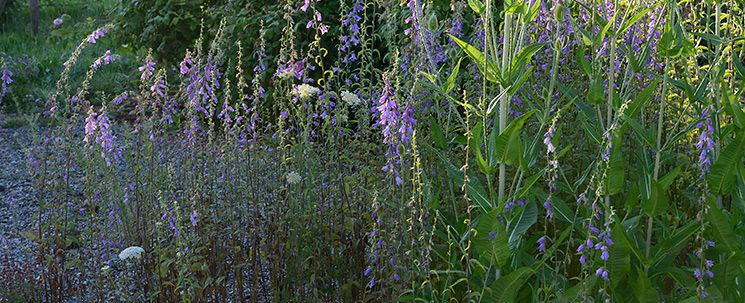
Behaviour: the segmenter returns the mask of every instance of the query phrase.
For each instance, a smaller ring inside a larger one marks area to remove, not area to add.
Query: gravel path
[[[27,170],[28,164],[26,156],[33,145],[33,130],[27,126],[0,129],[0,276],[8,266],[8,262],[16,264],[24,264],[38,268],[33,252],[37,249],[38,245],[27,237],[27,232],[36,230],[38,224],[34,219],[34,215],[38,213],[39,208],[37,191],[33,186],[33,180],[31,175]],[[83,200],[81,188],[84,178],[77,178],[71,184],[76,196],[74,200]],[[112,128],[116,136],[117,145],[121,144],[123,133],[127,131],[126,127],[118,123],[113,123]],[[76,137],[82,140],[84,128],[82,118],[73,131]],[[112,271],[120,272],[122,268],[117,264],[121,262],[117,257],[111,256],[117,266],[112,266]],[[73,298],[68,298],[67,302],[75,302],[88,301],[93,298]],[[264,301],[269,302],[270,300],[267,294],[260,294]],[[38,132],[46,133],[49,127],[41,127]],[[14,118],[17,122],[18,117],[5,116],[5,120]],[[266,266],[263,266],[265,279],[267,279]],[[232,285],[232,278],[228,277],[228,283]],[[171,142],[167,144],[179,144],[176,142]],[[83,283],[92,283],[92,281],[84,281]],[[84,245],[83,249],[89,249]]]

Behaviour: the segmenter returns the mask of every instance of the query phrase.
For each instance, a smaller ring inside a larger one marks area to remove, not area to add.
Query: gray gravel
[[[37,228],[34,216],[39,211],[38,194],[33,185],[33,177],[27,169],[27,155],[33,144],[32,130],[27,125],[13,128],[0,128],[0,271],[6,266],[4,261],[6,257],[13,263],[35,264],[35,255],[31,252],[37,249],[37,244],[27,237],[26,233]],[[73,198],[78,203],[83,202],[82,192],[83,178],[78,178],[70,184],[75,192]],[[111,270],[115,276],[120,274],[127,269],[116,256],[111,256],[112,263]],[[126,129],[124,125],[112,125],[118,141]],[[81,118],[74,130],[76,137],[83,138],[83,122]],[[76,302],[89,301],[93,298],[73,298],[68,298],[67,302]],[[268,294],[262,294],[263,301],[270,301]],[[49,128],[42,128],[38,130],[44,134]],[[230,286],[234,282],[229,276],[227,282]],[[268,280],[268,272],[264,272],[263,276]],[[84,285],[94,281],[82,281]],[[18,120],[18,117],[6,117],[12,119]],[[83,247],[79,249],[93,249],[89,247]],[[267,271],[267,266],[263,266],[264,270]]]

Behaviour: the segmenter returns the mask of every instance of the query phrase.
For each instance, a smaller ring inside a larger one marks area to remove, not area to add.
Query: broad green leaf
[[[492,175],[496,173],[496,169],[495,166],[490,166],[482,156],[481,147],[483,140],[483,124],[481,120],[472,128],[471,133],[472,135],[469,141],[469,145],[471,149],[472,149],[476,156],[477,163],[481,172],[487,175]]]
[[[443,86],[443,90],[446,94],[450,92],[454,88],[456,79],[458,74],[460,65],[463,58],[461,57],[458,61],[453,70],[446,81]]]
[[[501,84],[505,87],[507,86],[501,78],[501,72],[499,69],[490,59],[488,61],[483,53],[474,47],[467,43],[451,35],[449,35],[474,62],[478,68],[488,81]]]
[[[651,217],[655,217],[664,213],[668,210],[668,206],[669,202],[665,193],[665,192],[657,181],[652,179],[650,182],[651,190],[648,199],[642,199],[642,204],[644,213]]]
[[[584,47],[580,46],[579,46],[575,52],[575,61],[577,62],[580,69],[585,75],[589,77],[592,73],[592,69],[591,65],[587,59],[585,58],[585,54]]]
[[[588,136],[596,145],[600,145],[602,141],[601,135],[600,134],[597,130],[597,126],[590,124],[587,120],[584,115],[581,115],[580,118],[583,128]]]
[[[525,46],[521,49],[510,62],[509,79],[512,79],[519,72],[524,72],[524,68],[529,63],[532,56],[548,43],[536,43]]]
[[[528,276],[532,274],[533,270],[529,267],[522,267],[495,281],[489,288],[492,293],[486,292],[483,295],[482,302],[489,302],[510,303],[515,301],[515,293],[523,284]]]
[[[445,149],[446,147],[446,139],[439,124],[435,119],[431,117],[430,119],[431,125],[431,131],[432,131],[431,135],[435,146],[441,149]]]
[[[567,17],[570,21],[571,25],[572,24],[573,28],[579,30],[580,33],[583,41],[586,46],[591,46],[592,44],[593,38],[590,33],[576,22],[571,16],[572,15],[567,15]]]
[[[519,79],[509,87],[508,93],[510,96],[514,96],[518,91],[522,89],[522,85],[527,81],[527,79],[533,75],[532,70],[533,72],[534,66],[530,66],[526,71],[525,70]]]
[[[678,175],[680,172],[683,165],[681,164],[672,170],[664,176],[658,180],[658,182],[663,190],[667,190]]]
[[[477,232],[473,239],[474,248],[479,255],[497,268],[501,268],[506,265],[510,257],[510,249],[508,243],[508,239],[504,225],[501,224],[499,219],[500,211],[496,209],[484,215],[483,215],[476,228]]]
[[[618,12],[617,12],[612,16],[611,20],[606,23],[598,34],[594,37],[593,42],[593,46],[597,47],[601,45],[614,20],[616,17]],[[613,36],[612,39],[616,39]]]
[[[530,23],[536,16],[541,6],[541,0],[537,0],[533,5],[528,11],[525,15],[523,19],[524,23]]]
[[[631,118],[635,117],[638,112],[640,111],[644,104],[648,102],[655,91],[660,81],[659,79],[656,79],[651,83],[639,93],[635,99],[629,105],[627,109],[624,113],[625,116]]]
[[[627,211],[630,211],[635,210],[639,202],[639,188],[637,184],[637,183],[632,182],[630,185],[629,192],[627,193],[627,197],[625,206]]]
[[[737,53],[738,52],[734,52],[732,56],[733,63],[735,72],[740,79],[741,81],[745,81],[745,66],[743,66],[742,62]]]
[[[717,46],[721,44],[723,42],[720,37],[717,36],[713,34],[709,33],[690,32],[690,34],[692,34],[701,38],[707,40],[707,44],[711,46]]]
[[[725,261],[720,263],[718,262],[711,269],[714,275],[713,280],[714,284],[721,290],[722,290],[725,297],[728,297],[728,293],[736,291],[737,287],[735,280],[743,281],[743,272],[740,268],[740,264],[745,258],[740,255],[733,255]]]
[[[545,172],[545,168],[544,168],[536,174],[532,176],[527,178],[524,183],[523,187],[518,190],[516,195],[515,196],[515,197],[520,198],[526,197],[527,194],[530,189],[544,173]]]
[[[730,256],[741,252],[740,248],[738,245],[739,242],[733,231],[729,220],[713,202],[710,202],[707,217],[710,224],[710,231],[718,248],[724,248]]]
[[[611,239],[615,243],[609,247],[609,260],[607,261],[609,274],[609,279],[613,289],[627,275],[630,270],[630,248],[628,243],[623,238],[623,226],[616,224],[611,231]]]
[[[435,76],[423,71],[420,71],[420,73],[426,77],[432,84],[436,84],[436,78]]]
[[[634,284],[634,294],[638,302],[642,303],[651,302],[657,302],[657,290],[653,287],[649,278],[639,267],[636,267],[637,273],[637,278]]]
[[[515,151],[515,146],[522,145],[519,139],[519,133],[525,122],[535,111],[531,111],[518,118],[514,119],[507,127],[503,133],[498,136],[497,140],[495,140],[495,146],[491,146],[488,148],[495,150],[498,163],[516,164],[519,159],[522,155],[510,154],[510,151]]]
[[[697,222],[690,222],[682,227],[676,228],[672,235],[662,241],[651,249],[653,257],[651,261],[653,267],[666,267],[670,265],[679,254],[682,248],[693,238],[695,233],[700,230],[700,224]],[[651,271],[655,270],[654,268],[649,270]]]
[[[479,0],[468,0],[468,3],[469,5],[472,9],[475,12],[479,15],[481,15],[485,12],[486,8],[483,2]]]
[[[721,88],[723,102],[726,113],[732,117],[733,121],[737,128],[741,128],[745,127],[745,114],[740,106],[740,102],[739,98],[735,96],[732,92],[729,87],[725,86]]]
[[[589,89],[587,96],[587,101],[594,105],[602,104],[604,100],[604,94],[602,80],[600,77],[595,77]]]
[[[620,137],[613,137],[613,146],[611,149],[609,163],[606,180],[604,188],[604,195],[613,195],[619,193],[623,188],[625,184],[624,173],[624,165],[625,161],[621,151],[621,142]]]
[[[741,128],[737,133],[734,139],[726,147],[721,153],[715,164],[711,166],[710,171],[706,177],[708,183],[712,194],[717,195],[722,195],[727,194],[731,191],[736,179],[736,165],[742,165],[743,149],[745,146],[745,140],[742,139],[745,137],[745,128]]]
[[[645,143],[650,147],[655,148],[656,146],[648,131],[636,121],[630,118],[627,118],[626,121],[632,128],[635,132],[643,141]]]
[[[537,220],[538,209],[532,200],[528,200],[525,205],[512,219],[507,222],[507,229],[510,249],[514,251],[522,237],[522,236]]]

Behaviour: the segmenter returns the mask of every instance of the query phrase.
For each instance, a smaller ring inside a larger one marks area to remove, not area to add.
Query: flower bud
[[[557,3],[556,6],[553,11],[555,20],[558,23],[563,23],[565,16],[565,8],[562,3],[561,1]]]

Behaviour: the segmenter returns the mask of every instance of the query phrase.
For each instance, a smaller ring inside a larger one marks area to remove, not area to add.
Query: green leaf
[[[454,87],[456,78],[459,72],[459,68],[462,60],[462,56],[458,61],[453,70],[446,81],[443,86],[443,90],[446,94],[450,92]]]
[[[483,124],[481,120],[471,129],[471,140],[469,140],[469,145],[471,149],[472,149],[476,156],[477,163],[481,172],[487,175],[492,175],[496,173],[496,169],[495,166],[490,166],[482,156],[481,148],[483,135]]]
[[[608,21],[599,33],[594,37],[593,42],[593,46],[597,47],[601,45],[603,42],[608,31],[613,23],[613,21],[617,15],[617,11],[612,17],[610,21]]]
[[[504,81],[501,78],[501,72],[497,66],[490,60],[488,60],[483,53],[474,47],[467,43],[451,35],[449,35],[474,62],[483,75],[485,75],[487,80],[492,82],[502,84],[503,87],[507,87],[509,85],[504,85]]]
[[[636,267],[637,271],[637,278],[634,284],[634,294],[638,302],[642,303],[651,302],[657,302],[657,290],[653,287],[649,278],[639,267]]]
[[[681,250],[694,236],[694,234],[700,230],[700,224],[697,222],[690,222],[682,227],[676,228],[672,235],[662,241],[651,249],[653,257],[651,261],[652,268],[650,272],[656,271],[658,267],[666,267],[670,265],[679,254]]]
[[[445,149],[446,147],[446,139],[439,124],[434,118],[430,117],[431,127],[431,131],[432,131],[431,135],[435,146],[441,149]]]
[[[432,149],[442,160],[446,166],[447,174],[453,183],[460,185],[466,184],[466,191],[470,199],[473,200],[483,213],[487,213],[494,208],[487,192],[480,181],[475,175],[469,174],[468,175],[469,182],[465,182],[463,171],[458,169],[448,161],[449,160],[436,150]]]
[[[709,230],[717,244],[717,248],[723,248],[727,251],[729,256],[740,253],[741,251],[738,245],[739,242],[730,225],[730,221],[713,202],[710,202],[707,217],[711,227]]]
[[[658,2],[653,5],[643,10],[632,17],[626,20],[621,27],[618,32],[618,36],[622,36],[632,25],[642,18],[650,11],[657,6],[660,2]]]
[[[485,12],[486,8],[483,2],[479,0],[468,0],[468,3],[472,10],[478,14],[481,15]]]
[[[740,105],[740,100],[732,92],[729,87],[723,86],[721,89],[723,102],[726,113],[732,117],[733,121],[737,128],[741,128],[745,127],[745,114],[742,109]]]
[[[609,166],[607,173],[606,183],[604,187],[604,195],[613,195],[619,193],[623,188],[625,183],[624,180],[624,165],[625,161],[622,154],[620,137],[613,137],[613,146],[610,153]]]
[[[651,138],[651,136],[644,127],[634,120],[630,118],[627,118],[626,121],[632,128],[635,132],[635,133],[639,135],[643,141],[647,145],[650,147],[654,148],[657,146]]]
[[[477,232],[473,239],[474,248],[479,255],[499,269],[506,265],[510,257],[510,249],[508,243],[508,238],[503,225],[499,221],[500,210],[495,209],[484,215],[483,215],[476,228]]]
[[[644,213],[651,217],[657,216],[663,214],[668,210],[668,206],[669,202],[665,193],[665,192],[657,181],[651,178],[650,182],[651,190],[647,199],[642,198],[643,209]]]
[[[596,126],[589,123],[585,117],[584,115],[580,115],[580,120],[584,129],[588,136],[596,145],[600,145],[602,140],[600,134],[597,130]]]
[[[524,71],[520,78],[508,88],[508,93],[510,96],[514,96],[518,91],[522,89],[522,85],[527,81],[527,79],[533,75],[532,70],[533,72],[534,66],[530,66],[527,71]]]
[[[570,15],[567,16],[574,29],[578,29],[580,33],[583,41],[586,46],[591,46],[592,44],[593,38],[589,32],[578,24]]]
[[[741,60],[737,54],[737,52],[733,52],[732,56],[734,68],[735,73],[737,74],[741,81],[745,81],[745,67],[742,63]]]
[[[532,176],[527,178],[524,183],[523,187],[519,189],[514,197],[521,198],[525,197],[530,189],[544,173],[545,172],[545,168],[544,168],[536,174]]]
[[[611,238],[615,244],[610,246],[608,251],[610,256],[608,262],[609,279],[611,284],[611,288],[614,288],[627,275],[630,270],[630,248],[628,243],[623,238],[623,227],[616,223],[611,232]]]
[[[533,270],[529,267],[522,267],[495,281],[489,288],[492,292],[491,293],[485,292],[481,302],[489,302],[510,303],[515,301],[515,293],[525,281],[528,276],[532,274]]]
[[[529,63],[532,56],[544,46],[549,43],[535,43],[526,46],[521,49],[510,62],[509,78],[512,79],[519,72],[524,72],[524,68]]]
[[[656,89],[660,81],[659,79],[656,79],[651,83],[639,93],[635,99],[630,103],[627,109],[624,113],[624,116],[632,118],[639,112],[646,102],[650,100]]]
[[[601,77],[597,77],[593,81],[587,95],[587,101],[593,104],[598,105],[604,102],[604,95],[602,81]]]
[[[527,119],[533,115],[534,111],[531,111],[518,118],[514,119],[507,127],[503,133],[499,135],[495,142],[495,146],[490,146],[490,150],[492,147],[496,152],[496,156],[499,163],[506,163],[511,165],[518,163],[521,156],[521,154],[510,153],[510,151],[515,151],[516,147],[522,147],[522,144],[519,139],[519,133]]]
[[[592,69],[591,65],[587,59],[585,58],[585,54],[584,47],[580,46],[578,46],[576,51],[575,52],[575,61],[577,62],[580,69],[585,75],[589,77],[592,73]]]
[[[516,248],[523,235],[537,220],[538,210],[534,202],[530,200],[526,202],[524,207],[510,220],[508,220],[507,225],[509,244],[510,249],[514,251]]]
[[[664,176],[658,180],[658,182],[663,190],[667,190],[671,185],[674,180],[678,175],[680,172],[683,165],[681,164],[669,172]]]
[[[735,138],[727,146],[720,155],[715,164],[711,166],[709,174],[706,177],[708,183],[712,194],[717,195],[722,195],[727,194],[731,191],[736,179],[736,165],[742,165],[743,149],[745,146],[745,140],[742,139],[745,137],[745,128],[741,128],[737,133]]]

